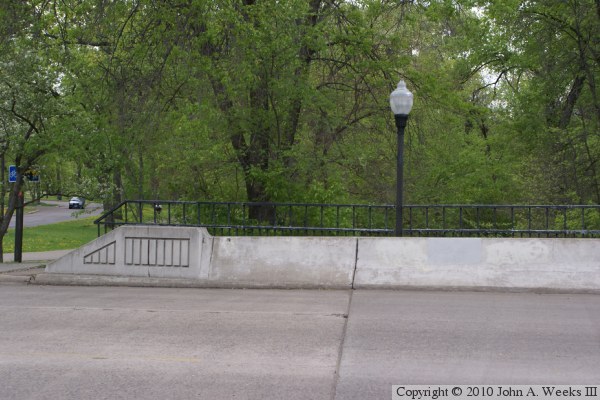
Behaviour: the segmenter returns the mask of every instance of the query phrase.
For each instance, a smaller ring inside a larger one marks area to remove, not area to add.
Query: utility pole
[[[24,216],[24,199],[23,192],[19,191],[16,208],[15,236],[14,262],[22,263],[23,236]]]

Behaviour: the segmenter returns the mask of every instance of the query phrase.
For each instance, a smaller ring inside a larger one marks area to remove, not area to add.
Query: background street
[[[66,221],[74,219],[101,215],[102,211],[102,205],[95,203],[86,203],[84,210],[72,209],[68,209],[68,198],[64,201],[42,200],[43,206],[39,206],[29,205],[25,207],[24,224],[25,227],[30,227],[49,224]],[[12,217],[9,227],[14,229],[16,221],[16,213]]]
[[[157,398],[180,399],[390,399],[392,384],[596,384],[600,378],[600,296],[555,294],[389,291],[231,290],[28,286],[20,284],[0,284],[0,399],[146,399]]]

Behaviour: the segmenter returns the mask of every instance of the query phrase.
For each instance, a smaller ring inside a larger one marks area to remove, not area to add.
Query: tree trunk
[[[6,208],[6,212],[2,215],[2,221],[0,225],[0,261],[3,261],[3,240],[6,234],[11,220],[18,203],[19,198],[19,194],[22,189],[22,179],[21,172],[22,171],[18,170],[16,179],[17,180],[13,185],[9,193],[8,204]],[[18,161],[16,164],[18,165]]]
[[[5,204],[6,186],[5,167],[6,169],[5,162],[5,154],[3,151],[0,157],[0,167],[1,169],[0,174],[1,184],[0,182],[1,187],[0,192],[0,225],[3,225],[4,218]],[[3,244],[4,234],[0,232],[0,263],[4,262],[3,255]]]
[[[61,172],[60,165],[57,169],[57,174],[56,178],[57,182],[57,200],[62,200],[62,187],[61,176]]]
[[[138,187],[138,199],[143,201],[144,197],[143,189],[144,173],[144,166],[143,149],[141,143],[139,146],[139,178]]]
[[[254,203],[259,203],[259,204],[249,207],[249,219],[264,223],[267,223],[271,225],[275,225],[276,211],[274,206],[269,204],[265,204],[267,196],[264,187],[262,183],[254,180],[250,177],[246,175],[246,189],[249,202]]]
[[[109,209],[113,208],[120,204],[123,200],[122,191],[123,193],[123,188],[121,171],[117,167],[113,173],[113,186],[114,184],[112,203]],[[123,219],[122,212],[119,208],[112,216],[113,216],[111,223],[116,221],[113,219]]]

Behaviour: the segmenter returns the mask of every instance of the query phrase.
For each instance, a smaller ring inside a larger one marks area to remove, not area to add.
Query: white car
[[[72,197],[69,202],[69,209],[83,209],[85,204],[85,199],[78,197]]]

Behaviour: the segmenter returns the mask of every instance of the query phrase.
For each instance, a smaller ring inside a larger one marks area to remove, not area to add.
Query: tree
[[[598,5],[590,0],[496,2],[476,0],[414,2],[315,0],[216,0],[132,1],[30,0],[4,6],[3,41],[4,60],[25,65],[21,71],[6,69],[5,82],[22,82],[18,90],[35,96],[40,133],[52,131],[52,144],[38,160],[52,176],[64,181],[60,188],[102,200],[106,210],[129,198],[161,197],[166,199],[393,203],[395,192],[396,135],[386,98],[399,79],[405,79],[417,95],[407,134],[405,198],[411,203],[456,202],[479,203],[591,201],[600,199],[597,168],[599,155],[597,82],[598,76]],[[5,102],[2,128],[26,127]],[[271,206],[253,208],[251,218],[270,222],[276,217]],[[17,74],[27,71],[47,77],[32,84]],[[39,66],[28,66],[27,53],[39,58]],[[12,148],[5,147],[7,156],[14,157]]]
[[[504,125],[520,143],[524,144],[522,157],[527,159],[523,173],[534,190],[530,194],[532,201],[569,202],[600,202],[599,175],[597,166],[600,155],[600,141],[598,135],[600,124],[600,109],[596,84],[600,71],[600,41],[597,34],[600,29],[599,3],[591,1],[570,0],[566,1],[542,1],[480,2],[489,27],[488,40],[480,45],[473,54],[473,60],[478,69],[484,67],[498,76],[496,83],[501,87],[499,100],[506,112]]]
[[[353,128],[389,114],[385,100],[391,83],[389,77],[397,74],[396,68],[401,65],[397,56],[398,41],[390,40],[382,29],[385,12],[393,12],[402,6],[389,4],[384,7],[371,3],[301,0],[285,2],[248,0],[229,2],[189,2],[181,6],[173,23],[179,29],[178,46],[191,54],[189,66],[190,85],[186,93],[197,91],[204,94],[198,101],[213,123],[213,131],[226,138],[244,179],[246,199],[255,202],[296,199],[309,187],[318,182],[327,188],[326,164],[339,155],[333,148],[351,134]],[[266,220],[273,218],[272,209],[265,207],[253,209],[251,218]],[[316,157],[317,165],[307,165],[306,157]],[[207,88],[212,92],[209,98],[206,93]]]
[[[53,54],[39,42],[39,22],[42,15],[37,1],[26,4],[12,5],[1,9],[3,14],[13,16],[10,22],[5,21],[1,29],[7,34],[0,43],[0,141],[0,153],[4,173],[5,162],[9,160],[17,166],[16,182],[7,190],[5,181],[2,182],[2,214],[0,218],[0,261],[3,257],[2,242],[15,209],[19,204],[23,189],[23,175],[35,165],[43,155],[50,152],[60,134],[60,126],[68,112],[63,108],[62,97],[58,90],[60,75],[53,62]],[[8,191],[8,203],[4,209],[4,195]]]

